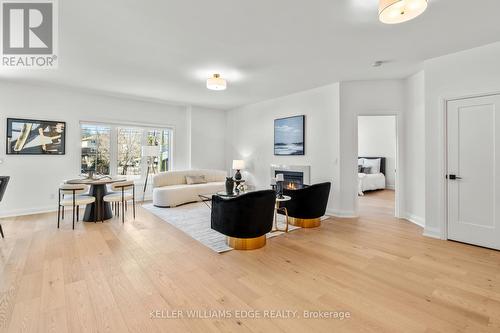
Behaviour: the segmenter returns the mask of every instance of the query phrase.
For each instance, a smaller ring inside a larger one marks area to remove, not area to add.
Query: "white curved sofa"
[[[228,172],[219,170],[199,170],[170,171],[159,173],[153,177],[153,205],[160,207],[173,207],[187,203],[200,201],[199,194],[211,194],[225,190],[225,178]],[[207,183],[187,185],[186,176],[199,176],[204,175]]]

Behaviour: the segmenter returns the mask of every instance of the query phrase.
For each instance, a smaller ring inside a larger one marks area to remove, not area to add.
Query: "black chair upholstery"
[[[227,236],[237,238],[254,238],[262,236],[271,231],[273,222],[276,193],[272,190],[264,190],[246,193],[232,198],[225,198],[215,195],[212,198],[211,224],[211,228]]]
[[[284,189],[284,195],[290,196],[292,199],[288,201],[281,202],[280,207],[285,207],[287,210],[290,217],[302,219],[312,219],[319,218],[325,215],[331,186],[330,182],[316,184],[300,189],[292,190]],[[284,213],[279,210],[280,215]]]
[[[9,176],[0,176],[0,201],[2,201],[4,195],[10,178]],[[0,225],[0,234],[3,239],[4,237],[4,235],[3,230],[1,224]]]

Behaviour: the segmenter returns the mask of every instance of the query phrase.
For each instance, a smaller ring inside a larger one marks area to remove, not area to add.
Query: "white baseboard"
[[[410,213],[406,213],[403,218],[410,222],[415,224],[423,228],[425,228],[425,219]]]
[[[395,190],[395,185],[386,185],[386,189],[393,190]]]
[[[39,207],[22,209],[6,210],[2,210],[0,213],[0,218],[6,218],[22,216],[37,214],[47,213],[52,212],[56,212],[57,210],[57,203],[56,201],[55,206]]]
[[[436,228],[429,227],[425,227],[424,230],[423,235],[427,237],[443,240],[441,239],[444,239],[441,233],[440,229]]]
[[[326,214],[330,216],[342,218],[357,218],[358,216],[352,211],[344,211],[332,209],[327,209]]]
[[[54,205],[43,207],[36,207],[19,209],[9,210],[0,210],[0,218],[9,218],[30,215],[37,214],[50,213],[57,212],[57,200]],[[142,195],[138,196],[136,195],[136,203],[140,204],[143,202]],[[145,201],[152,201],[152,195],[146,195],[144,202]]]

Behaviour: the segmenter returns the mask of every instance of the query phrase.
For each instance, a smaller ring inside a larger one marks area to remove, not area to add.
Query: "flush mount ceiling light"
[[[220,74],[213,74],[213,76],[211,78],[207,79],[206,85],[208,89],[213,90],[219,91],[222,90],[226,90],[227,86],[227,81],[220,77]]]
[[[427,8],[428,4],[428,0],[379,0],[379,18],[381,22],[388,24],[393,24],[402,23],[413,19],[422,14]]]

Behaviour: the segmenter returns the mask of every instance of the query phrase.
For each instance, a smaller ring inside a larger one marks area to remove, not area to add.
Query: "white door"
[[[448,238],[454,240],[491,248],[500,249],[500,95],[489,96],[452,101],[448,102],[447,108],[448,158],[447,182],[448,186]]]

